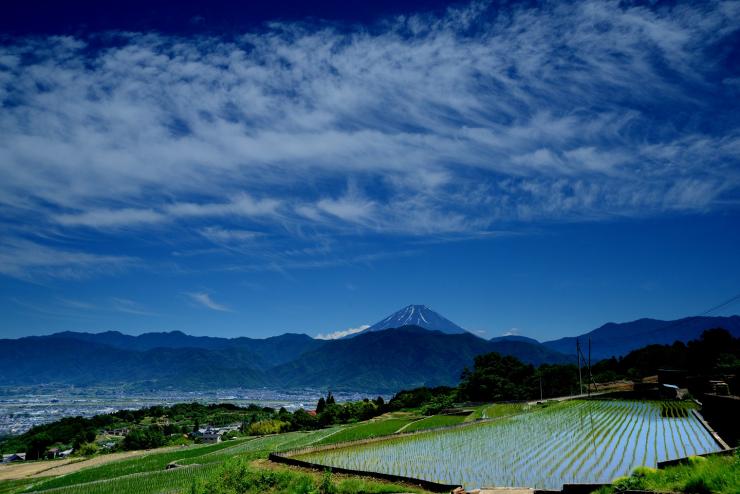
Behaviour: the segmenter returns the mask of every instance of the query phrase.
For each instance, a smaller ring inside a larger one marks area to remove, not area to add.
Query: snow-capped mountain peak
[[[387,329],[411,325],[419,326],[425,329],[439,331],[450,334],[458,334],[467,332],[464,329],[424,305],[409,305],[394,313],[373,325],[363,332],[377,331]]]

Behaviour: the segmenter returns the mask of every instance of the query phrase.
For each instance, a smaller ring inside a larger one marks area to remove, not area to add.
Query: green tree
[[[126,450],[145,449],[150,449],[160,447],[164,445],[167,440],[159,428],[151,427],[146,429],[133,429],[126,435],[122,443],[122,447]]]
[[[28,444],[28,448],[26,452],[27,456],[26,457],[27,460],[33,460],[42,458],[48,447],[53,444],[53,440],[49,434],[45,432],[40,432],[31,438]]]
[[[470,401],[507,401],[528,399],[538,395],[538,387],[535,383],[534,366],[523,363],[513,356],[504,356],[493,352],[475,357],[473,372],[466,369],[463,373],[459,389],[460,396]]]
[[[317,417],[310,414],[303,409],[299,408],[292,414],[291,421],[291,425],[293,430],[301,430],[314,429],[318,427],[318,421]]]

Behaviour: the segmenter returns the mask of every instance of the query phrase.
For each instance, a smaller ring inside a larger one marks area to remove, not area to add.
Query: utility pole
[[[540,394],[540,401],[543,401],[543,393],[542,382],[542,378],[540,374],[539,378]]]
[[[591,368],[591,338],[589,335],[588,342],[588,366],[589,382],[587,383],[588,389],[588,395],[590,398],[591,386],[592,377]]]
[[[581,362],[581,355],[580,344],[578,338],[576,338],[576,346],[578,362],[578,366],[579,388],[579,395],[582,394],[582,383]]]

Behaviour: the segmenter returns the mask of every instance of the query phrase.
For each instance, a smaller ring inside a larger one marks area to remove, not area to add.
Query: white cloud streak
[[[202,306],[215,311],[226,312],[234,312],[230,308],[222,304],[215,302],[208,293],[204,292],[196,292],[192,293],[187,293],[188,297]]]
[[[6,241],[0,241],[0,273],[9,276],[29,281],[50,278],[75,279],[84,279],[96,275],[102,275],[116,273],[135,266],[140,263],[139,259],[127,256],[115,256],[94,254],[51,247],[27,240],[10,239]]]
[[[143,316],[156,316],[157,314],[145,308],[139,303],[133,300],[127,299],[126,298],[112,297],[110,300],[113,310],[124,313],[129,314]]]
[[[338,339],[355,334],[359,333],[369,328],[369,325],[362,325],[355,328],[349,328],[345,330],[342,330],[324,334],[324,333],[319,334],[314,338],[322,340],[333,340]]]

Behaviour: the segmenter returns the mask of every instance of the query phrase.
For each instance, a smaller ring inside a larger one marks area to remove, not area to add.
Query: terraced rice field
[[[326,436],[325,438],[317,442],[317,444],[327,444],[364,439],[392,434],[404,426],[411,423],[416,419],[410,418],[392,418],[383,420],[376,420],[363,423],[345,428],[334,434]]]
[[[174,494],[188,492],[194,480],[211,476],[221,467],[226,460],[237,457],[248,459],[265,458],[268,451],[281,451],[310,445],[341,429],[339,426],[310,432],[295,432],[230,441],[212,445],[190,447],[166,452],[153,452],[146,456],[117,461],[51,479],[40,479],[18,482],[19,490],[8,488],[7,493],[20,492],[24,484],[28,483],[27,489],[22,492],[41,492],[48,494]],[[164,469],[169,462],[175,462],[182,467],[169,470]]]
[[[404,432],[414,432],[426,429],[430,429],[460,424],[465,420],[466,416],[440,415],[427,417],[410,423],[405,428],[401,429]]]
[[[465,427],[392,438],[381,441],[301,454],[297,458],[327,466],[386,473],[452,484],[459,483],[468,488],[488,486],[524,486],[559,489],[564,483],[585,483],[608,482],[640,465],[655,466],[659,461],[718,450],[718,445],[695,417],[681,404],[632,401],[588,401],[583,400],[562,403],[489,422],[474,423]]]
[[[65,486],[49,489],[42,491],[48,494],[120,494],[145,493],[183,493],[189,489],[194,480],[213,473],[219,468],[221,464],[196,465],[169,470],[162,470],[132,474],[115,478]]]

